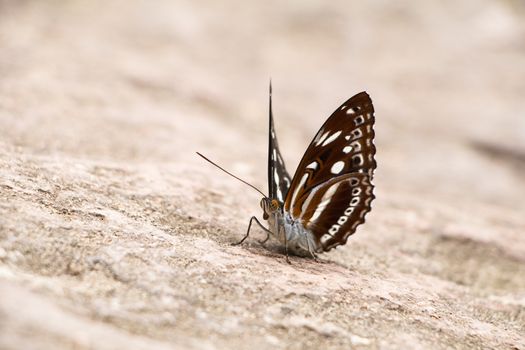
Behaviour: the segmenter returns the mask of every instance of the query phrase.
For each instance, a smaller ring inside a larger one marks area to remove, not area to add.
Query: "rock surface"
[[[0,349],[292,349],[347,348],[525,349],[525,6],[519,1],[352,2],[342,1],[243,2],[237,1],[9,1],[0,2]],[[267,86],[270,75],[274,84],[274,111],[281,148],[291,173],[322,122],[343,100],[362,90],[368,90],[376,106],[377,173],[374,209],[346,246],[321,256],[320,262],[294,256],[288,265],[276,241],[261,247],[259,230],[242,246],[229,246],[243,236],[250,215],[261,215],[258,194],[203,162],[193,152],[199,150],[259,188],[266,189]]]

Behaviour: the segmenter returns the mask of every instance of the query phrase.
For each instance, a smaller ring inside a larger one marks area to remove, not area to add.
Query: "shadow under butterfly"
[[[335,110],[318,131],[302,158],[292,179],[287,171],[278,146],[273,119],[272,106],[272,90],[270,84],[268,171],[268,181],[269,195],[267,196],[252,185],[225,170],[197,152],[203,158],[227,173],[253,188],[263,195],[260,205],[263,210],[263,217],[268,223],[268,228],[264,227],[254,215],[250,220],[247,231],[243,239],[235,244],[241,244],[249,235],[251,226],[254,221],[268,234],[263,244],[272,236],[278,239],[285,247],[287,262],[289,251],[298,255],[310,255],[316,259],[316,253],[321,253],[346,243],[348,237],[356,231],[357,226],[365,222],[365,216],[371,209],[371,203],[374,198],[372,179],[376,167],[374,137],[374,109],[371,99],[365,91],[352,97]]]

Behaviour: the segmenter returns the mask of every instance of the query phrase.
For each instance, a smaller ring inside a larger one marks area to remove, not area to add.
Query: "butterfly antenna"
[[[273,127],[273,121],[272,100],[272,81],[270,77],[269,88],[269,115],[268,119],[269,123],[268,130],[269,130],[268,135],[268,158],[272,154],[273,142],[271,131]],[[272,179],[272,169],[269,163],[268,165],[268,179]],[[268,186],[269,195],[273,197],[275,193],[272,193],[272,186]]]
[[[263,195],[263,197],[267,198],[267,196],[261,191],[254,186],[238,177],[229,172],[206,157],[200,153],[198,152],[196,152],[197,154],[205,160],[221,170],[231,176],[238,180],[254,189],[258,192]]]

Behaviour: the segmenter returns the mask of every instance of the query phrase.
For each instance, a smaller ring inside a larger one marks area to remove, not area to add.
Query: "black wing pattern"
[[[269,119],[269,138],[268,161],[268,178],[269,198],[278,200],[281,208],[283,204],[289,188],[291,184],[291,178],[285,167],[284,161],[279,150],[273,119],[272,104],[272,88],[270,82]]]
[[[326,251],[338,245],[345,244],[348,236],[355,232],[356,227],[364,221],[364,217],[371,209],[370,204],[374,197],[371,181],[376,167],[373,124],[375,119],[372,101],[366,92],[361,92],[348,100],[333,113],[322,126],[307,149],[295,173],[290,189],[285,199],[284,210],[290,214],[294,220],[299,220],[305,228],[311,231],[319,244],[320,249]]]

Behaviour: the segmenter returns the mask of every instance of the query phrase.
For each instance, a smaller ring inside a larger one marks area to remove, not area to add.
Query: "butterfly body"
[[[227,171],[197,152],[203,158],[225,172],[256,190],[263,195],[260,205],[263,210],[263,217],[268,223],[268,228],[264,227],[255,216],[251,217],[246,234],[241,241],[233,244],[241,244],[249,235],[251,226],[254,220],[267,234],[264,244],[271,235],[284,245],[288,257],[289,251],[299,255],[309,254],[315,258],[315,253],[321,253],[346,243],[349,236],[355,232],[357,227],[365,222],[365,216],[371,209],[371,203],[374,198],[372,180],[376,166],[373,125],[375,121],[373,104],[367,92],[359,93],[349,99],[333,112],[316,134],[302,158],[293,177],[288,174],[278,146],[273,120],[272,105],[272,93],[270,84],[268,171],[268,196],[252,185]]]
[[[289,214],[283,212],[283,207],[272,207],[272,200],[264,197],[261,202],[261,206],[263,210],[263,217],[268,221],[268,229],[273,237],[288,248],[293,253],[297,255],[306,255],[313,251],[317,251],[317,246],[314,238],[311,232],[305,229],[302,225],[300,221],[293,220]]]
[[[253,217],[261,227],[283,244],[287,250],[299,255],[321,253],[340,245],[344,245],[349,237],[364,220],[365,215],[371,210],[371,203],[374,198],[372,180],[374,171],[376,167],[373,124],[375,119],[372,102],[366,92],[362,92],[349,99],[330,116],[319,130],[304,154],[293,178],[287,173],[278,145],[273,120],[271,93],[270,87],[269,145],[268,156],[268,174],[269,196],[262,199],[263,218],[268,221],[268,230]]]

